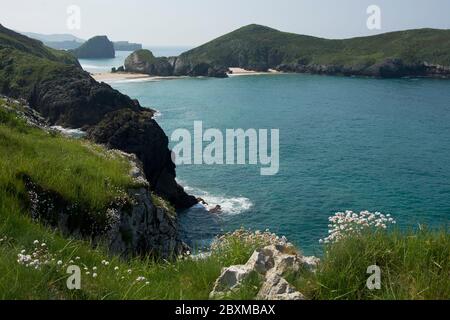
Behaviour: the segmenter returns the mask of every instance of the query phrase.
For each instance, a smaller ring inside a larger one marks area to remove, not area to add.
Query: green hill
[[[278,31],[268,27],[252,24],[232,32],[180,55],[176,61],[174,73],[180,75],[188,73],[193,68],[201,64],[206,64],[217,69],[221,68],[238,67],[258,71],[265,71],[272,69],[284,71],[355,75],[361,75],[391,77],[408,75],[439,76],[450,76],[450,30],[424,29],[394,32],[373,36],[339,40],[332,40]]]
[[[105,36],[97,36],[90,39],[84,43],[79,47],[71,51],[77,58],[82,59],[96,59],[115,58],[115,53],[114,44]]]

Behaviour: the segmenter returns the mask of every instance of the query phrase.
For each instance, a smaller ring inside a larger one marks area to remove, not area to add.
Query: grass
[[[79,64],[76,58],[66,51],[52,49],[47,47],[43,46],[41,42],[27,37],[7,29],[0,25],[0,92],[15,97],[28,97],[36,84],[45,79],[56,77],[62,73],[79,68]]]
[[[41,186],[58,192],[66,199],[81,203],[92,211],[101,210],[133,183],[128,175],[129,165],[120,158],[114,157],[104,149],[86,142],[73,140],[57,135],[51,135],[39,129],[30,127],[14,113],[3,108],[5,102],[0,99],[0,212],[0,299],[207,299],[214,283],[226,261],[215,255],[203,260],[181,259],[170,262],[153,260],[148,257],[126,261],[108,254],[107,249],[101,246],[93,247],[90,242],[64,237],[58,232],[40,224],[30,218],[25,201],[26,191],[22,180],[18,178],[18,173],[26,173]],[[36,270],[17,263],[18,255],[22,250],[31,255],[35,247],[34,240],[45,244],[55,261]],[[71,291],[66,288],[66,267],[71,264],[79,265],[82,269],[82,291]],[[246,256],[239,260],[244,261],[251,253],[254,247],[248,247]],[[154,197],[158,203],[168,207],[165,200]],[[100,262],[108,259],[108,267]],[[135,281],[140,277],[145,277],[146,281]],[[92,277],[93,273],[98,273],[97,277]],[[56,264],[61,259],[62,265]]]
[[[30,176],[33,181],[45,189],[56,191],[69,201],[74,203],[78,203],[94,211],[102,209],[116,198],[124,195],[124,191],[134,183],[128,173],[130,168],[126,160],[115,156],[111,153],[88,142],[70,140],[57,134],[53,135],[41,130],[29,127],[13,113],[0,109],[0,160],[0,165],[2,169],[0,173],[0,197],[11,196],[20,196],[24,191],[23,183],[17,176],[24,174]]]
[[[237,66],[265,70],[279,65],[301,62],[306,65],[312,64],[325,65],[341,65],[349,67],[358,66],[369,66],[389,58],[399,58],[409,63],[426,61],[433,64],[450,65],[450,53],[448,49],[450,45],[450,30],[421,29],[387,33],[375,36],[338,40],[332,40],[284,32],[267,27],[253,24],[241,28],[182,54],[181,58],[192,63],[198,63],[202,62],[217,66]]]
[[[350,237],[326,247],[319,269],[315,274],[304,270],[296,275],[290,275],[289,280],[294,285],[310,299],[323,300],[418,300],[441,299],[446,300],[450,298],[450,237],[447,231],[433,231],[422,229],[417,231],[368,232],[361,236]],[[367,268],[372,265],[376,265],[381,268],[381,290],[369,290],[366,285],[368,277]]]
[[[108,249],[101,245],[93,246],[90,242],[65,237],[57,231],[40,224],[30,217],[26,199],[27,194],[19,173],[25,173],[41,186],[56,191],[71,202],[78,202],[93,212],[100,212],[133,183],[128,176],[129,167],[126,162],[100,147],[81,141],[73,140],[30,127],[14,113],[3,108],[5,101],[0,101],[0,299],[196,299],[207,299],[222,268],[227,266],[246,263],[255,249],[268,245],[272,240],[263,233],[254,233],[242,230],[222,236],[213,247],[210,255],[202,259],[180,257],[172,261],[156,261],[148,257],[137,258],[125,261],[108,253]],[[398,231],[368,233],[358,237],[349,238],[324,248],[324,255],[316,273],[305,270],[285,277],[310,299],[450,299],[449,271],[450,251],[450,237],[446,230],[440,231],[420,230],[407,233]],[[227,299],[254,300],[263,280],[254,273],[239,290],[230,294]],[[382,269],[382,290],[370,291],[365,288],[367,267],[376,264]],[[77,264],[82,270],[81,290],[70,291],[66,288],[67,266]],[[18,263],[18,255],[23,249],[27,255],[36,252],[38,261],[50,261],[37,269]],[[155,204],[167,207],[165,200],[152,196]]]

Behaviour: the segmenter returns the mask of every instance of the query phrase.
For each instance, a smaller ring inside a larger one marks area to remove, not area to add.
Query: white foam
[[[85,132],[80,129],[70,129],[59,126],[52,126],[51,128],[58,131],[62,134],[66,136],[76,138],[80,138],[86,135],[86,132]]]
[[[156,109],[153,117],[154,119],[162,117],[163,114],[159,111],[157,110]]]
[[[231,197],[220,195],[213,195],[206,191],[196,188],[187,185],[181,181],[178,181],[179,184],[184,186],[185,192],[192,194],[205,200],[209,204],[206,206],[199,204],[198,206],[202,207],[206,207],[206,209],[211,210],[215,208],[218,204],[222,209],[222,214],[229,215],[237,215],[249,210],[254,206],[251,200],[243,196]]]
[[[107,66],[93,65],[85,64],[81,64],[81,65],[84,70],[89,69],[103,70],[103,69],[105,70],[109,70],[113,68],[115,66]]]

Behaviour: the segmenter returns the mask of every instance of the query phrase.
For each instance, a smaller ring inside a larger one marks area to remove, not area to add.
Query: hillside
[[[82,128],[89,131],[92,140],[126,152],[136,154],[143,163],[145,173],[154,190],[178,208],[187,208],[196,203],[195,198],[188,196],[176,182],[175,166],[171,160],[171,154],[168,148],[168,138],[153,118],[153,110],[140,107],[139,102],[113,89],[105,83],[98,83],[86,72],[81,69],[76,58],[67,52],[54,50],[46,47],[39,41],[31,39],[0,26],[0,93],[10,97],[25,99],[36,110],[52,124],[70,128]]]
[[[179,75],[187,74],[196,67],[200,65],[207,65],[216,69],[234,67],[258,71],[265,71],[272,69],[284,71],[322,73],[329,74],[360,75],[387,77],[395,77],[411,75],[424,76],[450,76],[450,30],[422,29],[388,33],[374,36],[340,40],[331,40],[284,32],[260,25],[250,25],[239,29],[180,55],[174,66],[174,74]]]

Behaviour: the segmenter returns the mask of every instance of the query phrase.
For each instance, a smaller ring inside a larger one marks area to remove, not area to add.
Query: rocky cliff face
[[[351,67],[347,67],[342,65],[324,65],[296,63],[290,64],[282,64],[273,68],[282,72],[310,73],[313,74],[339,75],[350,76],[364,76],[382,78],[420,77],[443,78],[443,79],[450,78],[450,67],[430,64],[426,62],[422,63],[406,63],[400,59],[386,59],[385,61],[372,65],[356,65]]]
[[[114,44],[105,36],[97,36],[90,39],[83,44],[78,48],[71,51],[77,58],[82,59],[88,59],[111,58],[115,58],[115,53]]]
[[[195,77],[199,76],[214,77],[218,77],[220,78],[227,77],[228,68],[217,68],[207,63],[193,63],[186,61],[181,57],[172,57],[168,58],[164,57],[155,57],[151,51],[147,50],[139,50],[133,53],[125,60],[125,70],[129,72],[142,73],[154,76],[191,76]]]
[[[159,194],[176,206],[177,209],[182,209],[195,205],[197,201],[195,197],[187,195],[175,180],[176,175],[175,170],[175,166],[171,159],[171,153],[168,148],[168,138],[153,118],[153,112],[145,110],[123,109],[107,114],[100,123],[92,127],[88,131],[88,137],[95,142],[106,145],[110,148],[122,150],[128,153],[136,154],[138,158],[142,161],[145,174],[149,181],[152,189],[156,190]]]
[[[125,70],[129,72],[142,73],[154,76],[169,76],[173,75],[173,67],[167,58],[163,57],[159,58],[154,57],[153,53],[148,50],[139,50],[132,53],[125,61]]]
[[[119,255],[125,258],[150,255],[157,257],[168,258],[182,254],[188,249],[179,236],[175,213],[166,208],[156,206],[153,202],[149,190],[149,184],[146,179],[139,161],[134,155],[117,152],[117,156],[125,157],[130,161],[131,167],[130,174],[136,182],[136,187],[127,191],[132,202],[117,201],[111,204],[109,208],[105,208],[104,216],[91,212],[87,209],[67,201],[56,191],[45,189],[34,182],[30,177],[25,175],[21,177],[24,181],[28,194],[30,213],[32,218],[45,224],[56,228],[66,236],[72,236],[82,239],[89,239],[95,244],[101,243],[106,245],[110,253]]]

